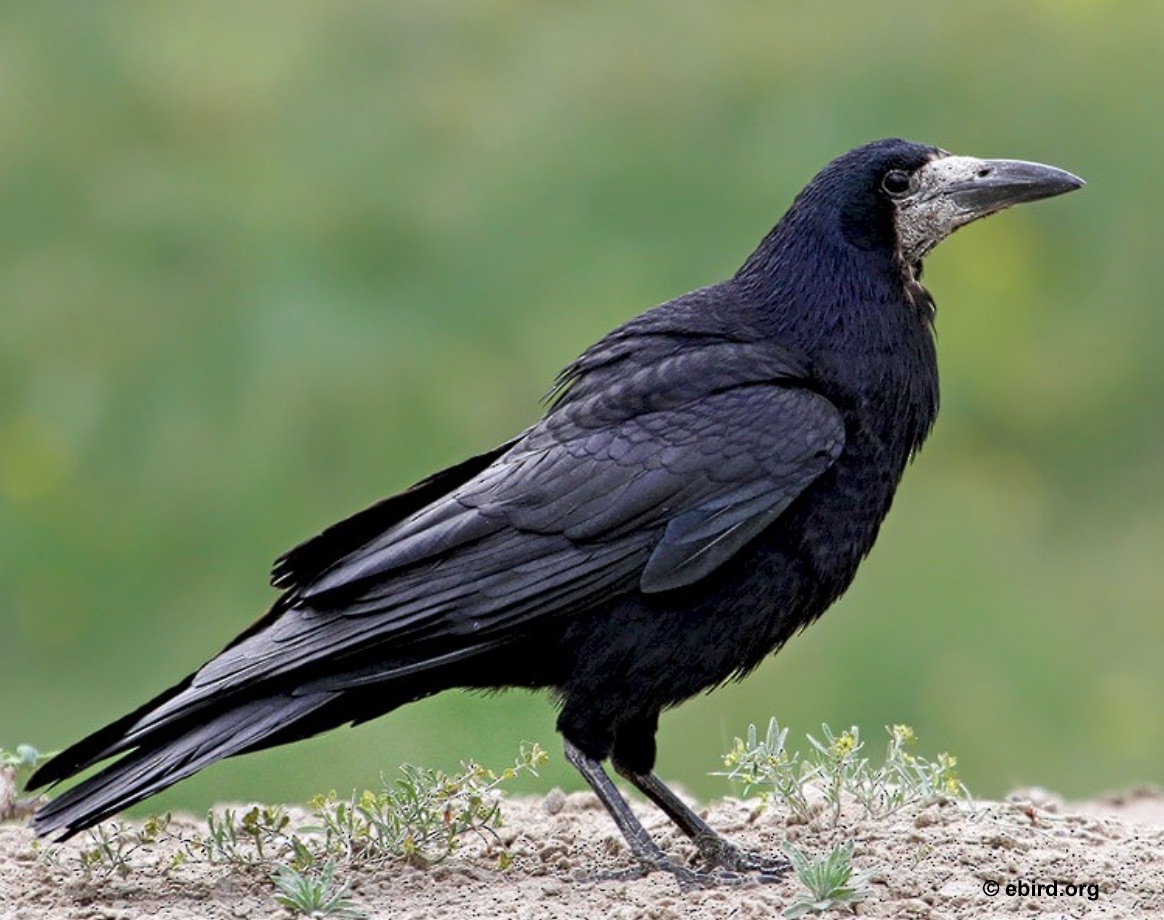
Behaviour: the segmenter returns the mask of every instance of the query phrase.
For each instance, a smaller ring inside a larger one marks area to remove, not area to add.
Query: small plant
[[[155,816],[151,816],[138,829],[116,822],[103,823],[88,831],[89,846],[80,852],[81,865],[86,874],[106,878],[115,874],[125,878],[132,870],[132,857],[140,851],[146,850],[169,836],[170,813]]]
[[[805,735],[815,751],[815,771],[823,790],[825,799],[832,811],[832,822],[834,826],[839,822],[845,792],[850,792],[860,800],[860,790],[874,783],[875,779],[870,773],[867,759],[859,756],[864,746],[860,739],[859,729],[855,726],[835,737],[827,725],[822,725],[823,742],[810,735]]]
[[[548,757],[538,744],[523,744],[513,765],[498,774],[472,761],[455,774],[409,766],[401,767],[402,775],[377,792],[365,791],[340,800],[334,792],[310,802],[310,819],[299,825],[283,807],[254,805],[240,814],[232,809],[208,813],[206,831],[198,834],[172,827],[170,814],[152,817],[139,826],[107,821],[88,832],[88,845],[80,852],[81,865],[87,876],[127,876],[143,858],[168,843],[168,869],[194,861],[265,867],[271,872],[279,903],[308,916],[353,920],[364,915],[352,906],[346,885],[336,888],[336,871],[404,859],[431,865],[450,856],[469,834],[494,843],[501,823],[499,786],[525,772],[534,772]],[[59,865],[58,854],[54,847],[41,854],[48,865]],[[509,854],[501,850],[497,864],[504,870],[512,862]]]
[[[883,762],[876,767],[863,755],[864,743],[856,726],[838,735],[823,724],[820,739],[807,735],[811,750],[804,757],[798,752],[789,753],[786,746],[788,731],[771,719],[764,739],[760,739],[754,725],[749,726],[746,740],[737,738],[723,762],[729,771],[718,774],[743,784],[746,793],[758,787],[765,803],[774,798],[787,806],[798,819],[806,821],[814,817],[814,802],[823,802],[830,809],[834,826],[839,822],[842,808],[847,798],[859,804],[867,817],[884,817],[907,805],[919,802],[969,799],[969,793],[956,775],[956,758],[941,752],[933,762],[908,751],[916,739],[912,728],[898,724],[888,729],[889,741]]]
[[[836,907],[852,906],[868,897],[873,893],[868,883],[872,875],[870,871],[854,872],[852,864],[853,844],[850,840],[835,847],[825,856],[817,859],[811,859],[787,841],[782,845],[799,879],[809,889],[809,896],[800,895],[784,912],[784,917],[799,918],[811,913],[820,913]]]
[[[53,755],[40,753],[35,747],[22,743],[13,752],[0,747],[0,821],[23,817],[32,811],[36,806],[36,797],[22,798],[19,793],[28,777],[39,765]]]
[[[894,725],[888,729],[890,737],[883,765],[869,777],[869,781],[857,789],[858,796],[868,815],[887,815],[906,805],[916,802],[967,800],[971,799],[969,791],[959,779],[956,770],[957,762],[956,757],[941,751],[933,761],[912,753],[908,749],[917,741],[913,729],[905,725]]]
[[[758,787],[769,787],[761,790],[761,796],[765,801],[774,796],[789,807],[795,816],[806,821],[811,817],[811,806],[805,794],[805,780],[808,765],[802,763],[799,752],[789,753],[785,745],[789,729],[780,727],[776,719],[772,718],[769,722],[765,738],[760,741],[755,724],[749,724],[746,739],[736,738],[732,748],[724,758],[724,765],[729,768],[727,773],[717,773],[743,785],[746,794]]]
[[[322,853],[352,863],[375,863],[399,857],[428,864],[442,861],[454,852],[463,837],[472,834],[492,841],[500,822],[498,786],[524,772],[536,773],[536,768],[547,760],[545,753],[538,744],[524,745],[513,766],[498,774],[470,761],[460,774],[450,775],[434,770],[402,766],[402,776],[391,783],[386,780],[380,792],[365,791],[340,800],[334,793],[314,799],[309,806],[320,824],[300,830],[323,835]]]
[[[367,915],[356,908],[348,895],[348,884],[335,888],[334,877],[336,865],[334,860],[329,860],[317,869],[310,868],[300,871],[288,865],[277,865],[272,881],[278,892],[274,897],[278,903],[296,912],[312,918],[336,918],[340,920],[363,920]]]
[[[211,862],[223,862],[239,864],[251,864],[266,861],[269,850],[279,850],[290,844],[292,833],[289,829],[291,818],[281,806],[256,805],[247,810],[240,820],[234,811],[227,809],[220,814],[210,811],[207,815],[207,833],[189,843]]]

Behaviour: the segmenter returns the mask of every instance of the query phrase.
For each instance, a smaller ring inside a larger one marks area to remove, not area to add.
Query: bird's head
[[[810,184],[810,188],[827,175],[824,185],[843,190],[840,201],[842,229],[849,241],[867,249],[892,243],[904,265],[915,266],[939,243],[958,228],[1011,206],[1056,196],[1082,187],[1085,182],[1072,174],[1052,166],[1017,160],[979,158],[953,155],[943,150],[897,139],[887,139],[858,148],[835,160]]]
[[[736,278],[764,289],[776,285],[797,285],[800,270],[807,269],[819,287],[821,259],[836,268],[845,251],[864,251],[903,272],[907,282],[917,282],[923,258],[946,237],[962,226],[1011,206],[1055,196],[1083,187],[1084,181],[1059,168],[1025,161],[957,156],[940,149],[899,139],[884,139],[856,148],[833,160],[807,184],[785,216],[741,268]]]

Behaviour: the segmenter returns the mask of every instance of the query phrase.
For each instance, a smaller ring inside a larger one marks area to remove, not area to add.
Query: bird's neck
[[[778,226],[737,273],[732,283],[744,286],[747,295],[740,300],[754,305],[753,323],[781,342],[794,342],[808,360],[814,379],[829,398],[880,425],[879,418],[904,437],[911,455],[921,446],[936,417],[938,402],[938,372],[933,334],[934,304],[916,269],[906,272],[893,251],[880,249],[858,249],[833,234],[805,232],[785,233]],[[869,431],[875,439],[892,434]]]

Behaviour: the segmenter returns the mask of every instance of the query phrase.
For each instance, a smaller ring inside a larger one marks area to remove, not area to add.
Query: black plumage
[[[1014,161],[974,160],[901,140],[886,140],[844,154],[814,178],[734,277],[653,308],[609,334],[562,372],[544,417],[512,441],[448,469],[330,528],[277,560],[271,582],[283,592],[270,611],[198,671],[145,706],[62,752],[35,775],[32,786],[58,782],[116,754],[119,759],[44,806],[33,819],[37,832],[67,837],[225,757],[303,738],[345,722],[361,722],[447,688],[545,687],[555,694],[568,756],[601,796],[643,866],[681,872],[648,837],[599,767],[606,758],[694,838],[708,861],[733,870],[763,865],[720,839],[652,774],[659,712],[711,687],[745,674],[821,613],[846,589],[876,536],[904,470],[931,430],[939,406],[932,300],[920,283],[920,260],[941,238],[968,221],[1014,203],[1059,194],[1083,184],[1062,170]]]

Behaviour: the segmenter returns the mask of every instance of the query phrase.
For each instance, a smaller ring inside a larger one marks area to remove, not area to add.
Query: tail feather
[[[297,696],[288,693],[238,701],[221,713],[201,719],[197,724],[183,726],[163,737],[153,737],[106,768],[63,793],[38,810],[31,823],[37,835],[63,840],[170,786],[221,759],[312,734],[331,726],[308,718],[334,700],[337,692],[321,692]],[[38,785],[64,778],[75,773],[74,762],[103,760],[92,740],[102,736],[116,743],[115,727],[132,724],[128,716],[75,746],[83,749],[82,755],[70,757],[58,768],[51,761],[34,777]],[[314,724],[306,729],[294,730],[304,719]]]
[[[135,725],[155,710],[187,689],[194,675],[190,675],[180,683],[168,689],[135,710],[75,743],[57,754],[34,772],[27,782],[26,789],[35,789],[60,782],[117,753],[119,749],[118,745]]]

